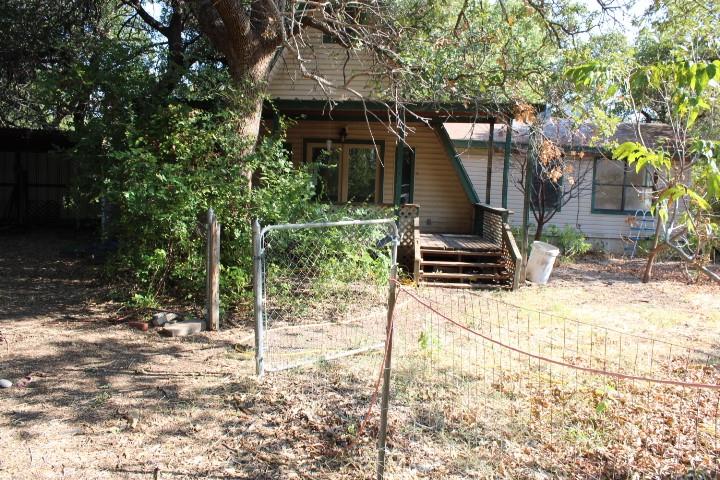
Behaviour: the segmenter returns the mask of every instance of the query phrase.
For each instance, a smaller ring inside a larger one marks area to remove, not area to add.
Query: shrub
[[[119,248],[108,263],[108,273],[127,282],[129,286],[127,293],[130,298],[154,299],[165,293],[201,304],[204,293],[205,255],[204,213],[210,206],[214,209],[221,225],[221,290],[224,304],[234,304],[250,301],[252,268],[251,219],[256,217],[264,224],[325,220],[354,216],[368,217],[388,214],[368,207],[353,209],[321,204],[313,200],[314,190],[308,170],[294,168],[283,146],[282,136],[264,138],[251,155],[241,156],[245,146],[238,138],[230,113],[197,111],[185,106],[171,106],[138,128],[127,126],[125,143],[110,150],[104,165],[97,196],[112,204],[114,213],[109,234],[118,241]],[[257,188],[249,189],[246,172],[256,172]],[[352,240],[334,238],[332,248],[343,249],[342,243]]]
[[[574,258],[589,252],[592,246],[586,239],[583,233],[579,230],[569,225],[565,225],[562,229],[554,225],[549,225],[545,230],[542,240],[555,245],[560,249],[562,255],[568,258]]]

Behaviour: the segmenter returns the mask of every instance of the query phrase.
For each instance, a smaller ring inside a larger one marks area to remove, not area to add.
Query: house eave
[[[387,120],[390,112],[394,112],[398,105],[392,102],[349,100],[340,101],[330,100],[299,100],[275,98],[265,102],[264,111],[267,117],[271,117],[274,112],[287,117],[305,119],[350,120],[375,121],[379,119]],[[514,105],[508,104],[479,104],[472,105],[457,103],[414,102],[402,104],[404,108],[412,112],[412,116],[419,121],[423,119],[432,123],[472,122],[479,123],[506,121],[513,116]],[[536,105],[537,109],[542,110],[544,106]],[[408,121],[412,121],[409,115],[405,115]]]

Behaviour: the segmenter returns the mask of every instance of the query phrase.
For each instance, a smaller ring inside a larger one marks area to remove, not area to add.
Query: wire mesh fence
[[[326,428],[337,457],[353,458],[367,477],[376,451],[379,478],[481,478],[503,476],[510,478],[659,478],[692,475],[696,478],[713,478],[720,470],[720,361],[714,345],[663,340],[514,305],[488,292],[398,284],[393,272],[397,234],[393,220],[274,226],[256,230],[259,346],[256,353],[262,371],[273,372],[273,382],[305,398],[297,417],[313,428]]]
[[[263,371],[275,371],[383,348],[387,315],[388,283],[392,266],[395,262],[397,245],[397,229],[393,219],[379,219],[293,225],[277,225],[266,227],[257,233],[258,274],[261,303],[257,327],[260,331],[257,354]]]
[[[402,287],[399,292],[395,321],[391,421],[395,426],[395,442],[404,446],[397,450],[397,462],[388,464],[388,471],[405,471],[413,465],[447,476],[467,474],[470,465],[487,467],[487,474],[498,474],[498,469],[512,471],[512,476],[556,475],[573,478],[628,478],[634,474],[655,477],[684,475],[700,472],[708,475],[720,472],[720,436],[718,412],[720,405],[720,358],[709,350],[694,348],[522,308],[473,291]],[[410,458],[403,458],[402,452],[413,452]]]

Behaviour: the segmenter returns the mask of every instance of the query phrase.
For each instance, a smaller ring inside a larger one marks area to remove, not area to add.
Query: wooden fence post
[[[392,345],[394,333],[394,312],[396,300],[397,264],[394,258],[391,270],[389,284],[388,305],[386,331],[385,358],[383,370],[383,380],[381,400],[381,413],[377,444],[378,458],[376,474],[376,480],[384,480],[386,463],[387,435],[388,416],[392,361]]]
[[[207,295],[206,306],[207,312],[206,323],[207,329],[211,331],[219,329],[219,273],[220,251],[220,226],[217,221],[214,211],[210,208],[207,214]]]

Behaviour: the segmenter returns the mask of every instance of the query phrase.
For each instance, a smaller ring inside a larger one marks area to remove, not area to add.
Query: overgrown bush
[[[564,257],[568,259],[572,259],[587,253],[592,249],[592,244],[587,241],[585,236],[580,230],[576,229],[570,225],[560,228],[555,225],[549,225],[544,230],[541,241],[557,246]],[[517,226],[512,228],[513,235],[519,243],[522,238],[522,227]],[[532,240],[537,225],[529,224],[529,235]]]
[[[251,295],[251,218],[257,218],[264,224],[379,215],[370,208],[349,209],[321,204],[313,200],[314,190],[308,170],[294,168],[284,148],[282,136],[265,137],[251,154],[242,156],[246,146],[239,140],[230,113],[211,113],[175,105],[137,128],[127,128],[126,147],[111,150],[98,195],[114,207],[109,234],[120,245],[108,265],[108,272],[129,284],[129,298],[142,299],[142,304],[151,304],[158,295],[168,293],[200,304],[204,295],[205,255],[205,238],[204,213],[210,206],[214,209],[221,224],[221,291],[226,305],[247,301]],[[247,172],[255,172],[256,188],[249,189]]]

